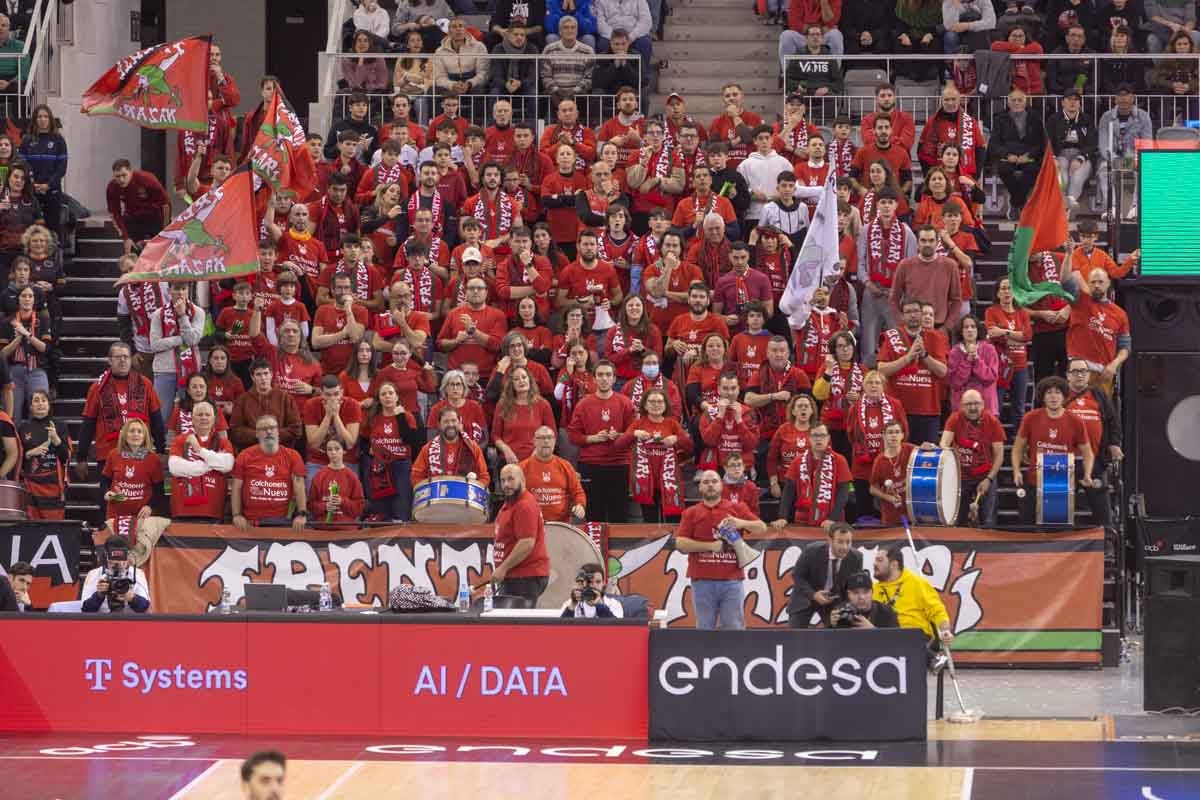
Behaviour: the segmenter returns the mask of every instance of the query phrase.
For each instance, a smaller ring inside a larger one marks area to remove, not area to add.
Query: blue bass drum
[[[1074,455],[1068,453],[1039,453],[1037,459],[1036,525],[1073,525],[1075,500]]]
[[[419,483],[414,489],[413,506],[413,516],[419,523],[434,523],[478,524],[487,521],[489,503],[488,489],[478,482],[456,475],[432,477]]]
[[[956,524],[960,499],[960,477],[956,454],[953,449],[924,450],[916,448],[910,457],[907,474],[907,514],[914,524],[950,526]]]

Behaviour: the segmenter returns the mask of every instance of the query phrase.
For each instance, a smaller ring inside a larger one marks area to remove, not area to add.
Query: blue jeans
[[[18,424],[27,416],[26,405],[31,394],[36,390],[48,391],[49,386],[46,371],[40,368],[30,370],[23,364],[16,364],[9,367],[10,376],[13,387],[13,421]]]
[[[1002,422],[1013,426],[1014,432],[1025,412],[1029,378],[1028,367],[1014,371],[1011,386],[1007,389],[998,389],[998,401],[1002,416]],[[1004,405],[1006,398],[1009,402],[1009,408],[1005,410]]]
[[[164,428],[168,424],[174,408],[175,399],[179,390],[177,377],[176,373],[159,373],[155,372],[153,380],[155,391],[160,403]]]
[[[743,610],[745,595],[742,580],[714,580],[692,579],[691,584],[697,620],[697,629],[711,630],[719,627],[724,630],[739,630],[745,627]]]
[[[363,486],[368,500],[368,513],[381,515],[394,521],[409,521],[411,517],[413,490],[411,480],[412,460],[405,459],[396,461],[391,464],[391,480],[395,491],[394,495],[376,500],[371,498],[371,492],[369,481]]]

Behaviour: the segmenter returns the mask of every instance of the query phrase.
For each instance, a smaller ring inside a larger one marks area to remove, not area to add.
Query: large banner
[[[838,741],[922,740],[926,739],[927,695],[925,636],[917,630],[806,630],[704,631],[700,630],[651,630],[649,654],[649,723],[651,740],[686,741],[801,741],[825,739]]]
[[[211,35],[189,37],[173,42],[155,45],[124,57],[83,93],[81,112],[86,115],[115,115],[145,128],[187,130],[207,133],[209,123],[207,98]]]
[[[647,632],[643,625],[432,623],[419,619],[341,614],[280,619],[245,616],[157,620],[151,616],[124,615],[105,619],[26,615],[0,620],[0,731],[116,731],[254,734],[384,734],[435,737],[590,738],[645,739],[647,728]],[[622,669],[603,669],[602,663],[620,664]]]
[[[162,613],[204,613],[217,605],[225,588],[239,601],[246,581],[277,582],[296,589],[326,580],[348,601],[382,605],[391,587],[404,583],[428,587],[446,597],[454,597],[463,571],[473,586],[490,570],[493,529],[491,525],[465,526],[414,525],[335,531],[256,529],[244,533],[230,526],[175,524],[161,537],[149,565],[153,610]],[[937,588],[951,616],[961,663],[1100,664],[1103,575],[1103,534],[1100,528],[1060,533],[1016,533],[956,528],[919,528],[913,531],[917,549],[906,548],[906,566],[918,570]],[[670,548],[671,526],[609,526],[609,569],[624,593],[644,595],[676,628],[694,625],[686,556]],[[757,627],[786,625],[792,570],[805,546],[825,538],[820,530],[794,527],[749,540],[765,554],[746,570],[746,624]],[[855,543],[869,566],[878,547],[906,541],[900,528],[856,532]]]

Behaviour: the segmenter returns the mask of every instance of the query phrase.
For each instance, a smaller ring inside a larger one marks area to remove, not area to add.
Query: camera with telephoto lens
[[[108,581],[107,601],[110,611],[117,611],[123,609],[126,605],[124,597],[133,586],[133,580],[128,573],[128,569],[124,563],[113,563],[117,562],[126,562],[129,557],[128,551],[122,548],[107,548],[108,563],[104,573],[104,579]]]
[[[839,616],[836,627],[853,627],[854,624],[858,617],[862,616],[863,612],[850,602],[844,602],[841,606],[837,607],[836,611]]]
[[[582,602],[590,604],[594,604],[600,600],[600,592],[589,585],[590,579],[590,574],[581,570],[576,574],[576,584],[583,584],[583,588],[578,588],[574,590],[577,595],[577,602]]]

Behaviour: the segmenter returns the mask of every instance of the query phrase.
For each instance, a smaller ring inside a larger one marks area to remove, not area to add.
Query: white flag
[[[808,228],[780,301],[780,309],[788,315],[790,327],[801,330],[808,321],[813,293],[825,277],[837,271],[839,266],[839,244],[836,183],[835,171],[831,168],[812,221]]]

